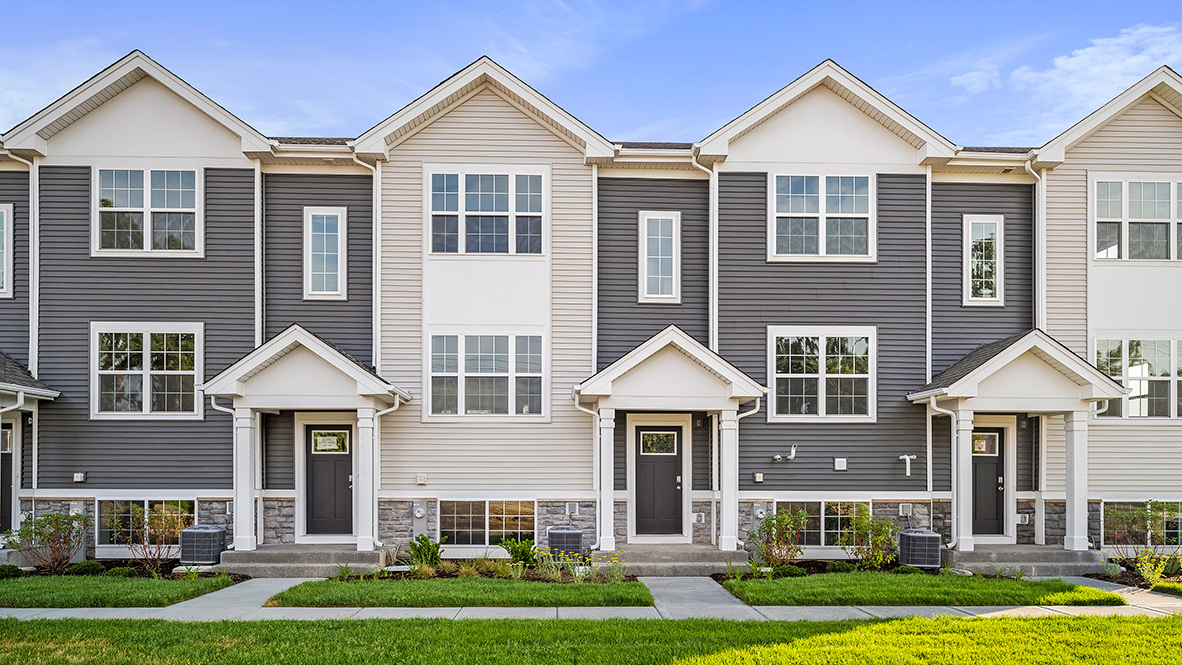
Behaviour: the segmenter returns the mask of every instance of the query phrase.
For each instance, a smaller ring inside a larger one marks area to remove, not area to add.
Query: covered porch
[[[293,410],[295,414],[291,445],[294,468],[295,543],[302,544],[353,544],[359,552],[373,550],[376,543],[377,488],[380,483],[380,418],[411,399],[410,394],[387,381],[322,338],[294,324],[201,386],[214,408],[232,415],[234,426],[233,490],[234,494],[234,550],[255,551],[263,536],[263,456],[260,416]],[[218,398],[232,399],[233,407],[219,405]]]
[[[600,546],[603,551],[617,549],[617,528],[629,544],[687,544],[693,542],[693,436],[709,438],[709,446],[698,445],[699,453],[709,455],[710,501],[718,506],[717,548],[730,552],[739,548],[738,453],[739,420],[758,411],[767,389],[677,327],[671,325],[573,389],[579,405],[596,415],[595,484],[598,493]],[[615,512],[618,471],[623,471],[626,529],[618,527]],[[618,460],[617,428],[625,427],[623,458]],[[710,421],[697,424],[695,413]]]
[[[16,527],[20,521],[18,493],[22,484],[21,479],[22,468],[34,469],[36,420],[39,402],[56,398],[61,394],[37,379],[19,361],[0,350],[0,536],[5,531]]]
[[[1062,549],[1077,551],[1088,550],[1088,423],[1094,414],[1106,408],[1107,400],[1120,398],[1126,389],[1041,330],[1035,329],[979,347],[934,377],[930,384],[907,396],[911,402],[925,406],[929,413],[951,417],[951,441],[952,537],[948,547],[969,553],[979,545],[1012,545],[1017,542],[1016,471],[1017,420],[1022,416],[1061,416],[1064,422],[1065,510],[1065,534]],[[1035,532],[1045,534],[1045,506],[1042,486],[1036,493]],[[1036,542],[1045,542],[1045,537],[1036,536]]]

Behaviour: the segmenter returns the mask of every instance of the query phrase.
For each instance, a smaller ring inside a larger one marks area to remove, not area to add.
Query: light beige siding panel
[[[569,390],[593,372],[591,348],[593,299],[592,170],[583,163],[582,153],[487,88],[393,148],[389,164],[383,167],[382,372],[390,381],[411,391],[416,400],[382,420],[382,490],[467,492],[478,498],[482,490],[520,491],[524,497],[535,491],[574,491],[592,489],[592,418],[574,409]],[[420,406],[427,388],[422,372],[423,167],[424,163],[550,165],[551,176],[551,422],[546,424],[478,424],[422,423]],[[415,488],[415,475],[428,473],[428,487]]]
[[[1088,456],[1089,496],[1096,497],[1117,494],[1142,494],[1147,498],[1157,498],[1182,493],[1182,422],[1165,420],[1120,421],[1092,418],[1089,428]],[[1048,418],[1046,443],[1047,453],[1047,492],[1065,492],[1065,440],[1062,416]]]

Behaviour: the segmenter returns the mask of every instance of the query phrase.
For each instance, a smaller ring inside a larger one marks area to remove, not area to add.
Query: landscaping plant
[[[799,566],[788,564],[775,566],[771,570],[773,578],[798,577],[803,577],[807,575],[807,571]]]
[[[73,514],[49,512],[36,516],[25,512],[25,519],[18,528],[4,533],[9,547],[20,551],[25,558],[44,570],[53,574],[62,574],[68,569],[70,562],[83,547],[92,520],[84,514]]]
[[[1168,558],[1152,550],[1145,549],[1134,559],[1134,567],[1136,571],[1142,578],[1144,587],[1151,589],[1160,582],[1163,576]]]
[[[924,574],[925,571],[917,567],[906,565],[901,565],[890,571],[896,574]]]
[[[18,566],[10,564],[0,565],[0,580],[19,578],[24,576],[24,571]]]
[[[841,533],[838,543],[845,553],[852,558],[857,559],[859,568],[870,570],[878,570],[895,560],[896,555],[894,548],[896,535],[900,527],[891,520],[873,516],[867,505],[859,504],[851,518],[849,527]]]
[[[755,555],[764,565],[773,567],[785,565],[799,557],[803,550],[803,534],[808,521],[807,513],[803,509],[794,512],[784,508],[765,517],[749,536],[755,542]]]
[[[535,544],[532,539],[527,539],[507,538],[500,541],[499,545],[509,555],[511,563],[521,563],[528,568],[532,568],[536,567],[536,555]]]
[[[856,571],[857,567],[853,564],[847,561],[832,561],[826,566],[825,573],[848,573]]]
[[[164,502],[152,505],[147,511],[139,503],[132,503],[128,508],[126,524],[123,514],[113,507],[106,515],[107,523],[112,532],[113,542],[127,546],[133,559],[155,576],[160,574],[177,555],[180,532],[193,524],[193,518],[176,505]]]
[[[1166,533],[1167,520],[1177,515],[1163,502],[1149,501],[1142,504],[1106,506],[1104,515],[1105,539],[1115,557],[1125,563],[1126,567],[1135,568],[1135,562],[1147,547],[1151,547],[1169,559],[1182,555],[1182,542],[1167,542]]]
[[[128,567],[116,567],[107,570],[101,574],[104,577],[116,577],[129,578],[137,576],[134,568]]]
[[[424,534],[420,534],[409,542],[408,548],[410,552],[410,562],[412,566],[438,566],[441,561],[441,552],[443,543],[447,540],[446,536],[441,537],[438,542],[433,542]]]
[[[100,575],[103,571],[103,567],[100,562],[93,560],[86,560],[74,564],[69,567],[68,572],[71,575]]]

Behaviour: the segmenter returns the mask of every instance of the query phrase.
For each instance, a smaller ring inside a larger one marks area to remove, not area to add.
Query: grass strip
[[[134,607],[158,607],[170,605],[230,586],[231,580],[224,578],[205,578],[194,580],[161,580],[142,578],[123,578],[92,576],[31,576],[0,581],[0,607],[22,608]]]
[[[1174,582],[1166,582],[1157,584],[1153,587],[1152,591],[1174,595],[1178,596],[1182,596],[1182,583]]]
[[[331,580],[306,582],[277,594],[267,603],[274,606],[305,607],[526,607],[651,606],[654,601],[647,588],[640,582],[594,583],[574,583],[566,584],[473,577],[458,577],[444,579],[355,581],[343,582]]]

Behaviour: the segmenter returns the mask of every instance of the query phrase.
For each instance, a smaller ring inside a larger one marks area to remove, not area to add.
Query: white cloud
[[[34,47],[22,47],[19,58],[3,58],[0,62],[0,131],[5,132],[54,101],[95,74],[99,70],[125,54],[109,48],[96,39],[82,39]]]

